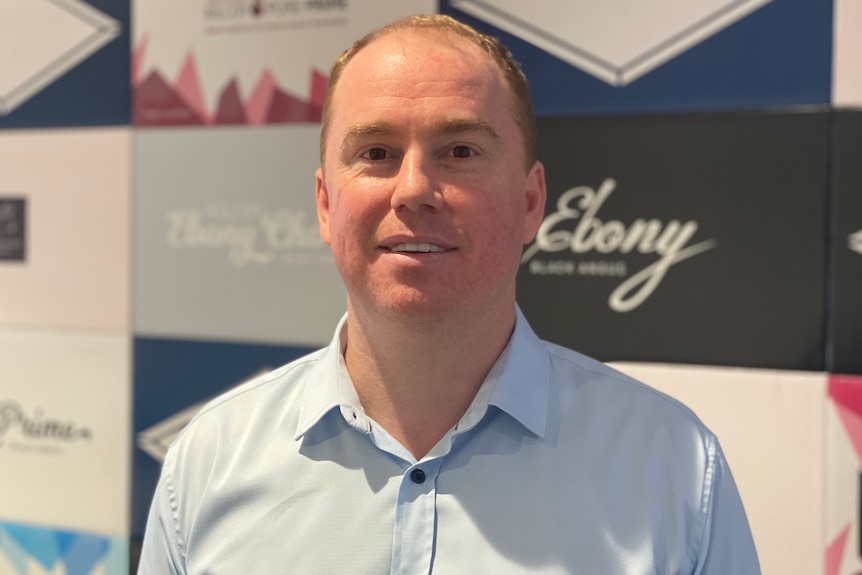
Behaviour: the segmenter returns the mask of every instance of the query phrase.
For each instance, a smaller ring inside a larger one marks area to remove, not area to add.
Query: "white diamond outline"
[[[643,51],[628,62],[618,65],[612,63],[535,25],[509,13],[484,0],[451,0],[449,5],[482,20],[506,32],[514,35],[561,59],[565,62],[615,87],[622,87],[647,74],[757,10],[774,0],[737,0],[702,18],[696,23],[671,35],[668,39]]]
[[[847,242],[848,247],[850,250],[862,255],[862,229],[848,235]]]
[[[77,44],[59,54],[51,63],[35,72],[5,95],[0,95],[0,116],[7,115],[88,58],[99,49],[119,36],[122,28],[118,21],[80,0],[42,0],[54,5],[93,27],[92,33]]]
[[[197,414],[212,398],[194,404],[174,414],[139,432],[136,437],[136,443],[139,448],[161,464],[164,460],[168,449],[175,439]],[[246,379],[241,381],[222,393],[224,393],[271,372],[271,368],[265,367]]]

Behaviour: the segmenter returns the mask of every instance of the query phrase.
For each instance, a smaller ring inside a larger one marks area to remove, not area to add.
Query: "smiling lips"
[[[444,248],[434,244],[428,243],[402,243],[392,247],[390,251],[397,252],[422,253],[437,252],[441,252],[445,251]]]

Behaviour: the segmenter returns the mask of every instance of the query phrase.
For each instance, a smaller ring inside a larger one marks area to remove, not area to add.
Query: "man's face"
[[[389,34],[362,49],[344,70],[332,96],[324,169],[317,172],[317,199],[321,236],[332,248],[336,264],[346,284],[351,307],[417,318],[470,311],[473,306],[510,306],[514,304],[515,277],[523,244],[532,240],[543,215],[545,192],[542,166],[538,163],[526,170],[521,135],[514,119],[512,98],[491,58],[463,38],[426,31],[408,30]]]

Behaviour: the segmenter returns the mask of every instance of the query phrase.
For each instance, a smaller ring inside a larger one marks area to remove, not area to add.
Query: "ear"
[[[318,168],[315,173],[316,181],[316,197],[317,213],[319,225],[319,232],[322,239],[330,246],[330,231],[329,227],[330,217],[330,199],[329,192],[323,178],[322,168]]]
[[[546,200],[546,186],[544,174],[544,168],[541,162],[536,161],[530,170],[527,175],[525,192],[526,200],[526,204],[525,221],[523,243],[526,244],[532,242],[543,220]]]

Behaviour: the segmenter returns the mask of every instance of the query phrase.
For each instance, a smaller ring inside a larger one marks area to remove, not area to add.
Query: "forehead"
[[[489,54],[467,39],[446,31],[420,29],[406,29],[392,32],[374,41],[358,52],[345,67],[332,95],[331,111],[333,121],[353,121],[355,116],[414,111],[425,107],[438,113],[447,106],[453,115],[494,115],[504,111],[511,117],[514,108],[513,99],[498,67]]]

